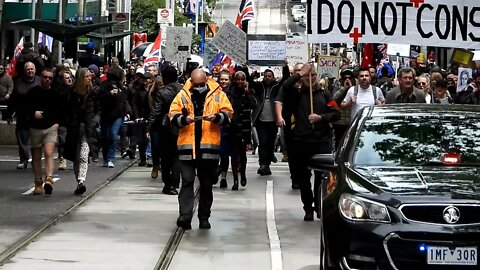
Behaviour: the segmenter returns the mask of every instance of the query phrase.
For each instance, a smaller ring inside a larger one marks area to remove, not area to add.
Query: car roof
[[[384,117],[407,116],[429,116],[453,115],[475,117],[480,117],[480,106],[476,105],[468,105],[462,104],[454,105],[432,104],[389,104],[387,105],[377,106],[371,107],[369,113],[371,117]]]

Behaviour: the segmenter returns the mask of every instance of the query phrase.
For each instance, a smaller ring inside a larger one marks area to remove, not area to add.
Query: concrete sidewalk
[[[3,270],[21,269],[50,270],[60,269],[64,270],[83,269],[153,269],[165,246],[176,227],[175,223],[178,216],[178,207],[177,196],[169,196],[161,194],[163,184],[160,180],[152,181],[149,177],[150,168],[132,167],[114,181],[101,190],[84,204],[62,219],[57,225],[50,227],[24,249],[19,252],[7,263],[0,267]]]

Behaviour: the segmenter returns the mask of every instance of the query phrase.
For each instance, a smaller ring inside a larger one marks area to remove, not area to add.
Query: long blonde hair
[[[80,68],[76,73],[75,79],[76,78],[75,86],[75,90],[78,94],[83,95],[87,95],[90,93],[92,86],[92,84],[85,84],[85,77],[88,75],[90,75],[90,71],[86,68]]]

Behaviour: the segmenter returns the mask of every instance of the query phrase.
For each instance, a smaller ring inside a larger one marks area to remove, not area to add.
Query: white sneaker
[[[62,158],[61,157],[59,165],[58,170],[65,170],[67,167],[67,163],[66,159]]]
[[[109,161],[108,164],[108,168],[114,168],[114,165],[112,161]]]

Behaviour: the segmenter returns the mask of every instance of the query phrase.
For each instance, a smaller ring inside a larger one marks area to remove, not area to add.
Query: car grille
[[[417,233],[408,233],[407,238],[402,234],[392,234],[385,240],[384,245],[385,250],[390,257],[389,260],[398,270],[411,270],[415,269],[430,270],[453,270],[461,269],[464,270],[480,270],[480,260],[477,258],[479,265],[473,266],[457,266],[427,265],[427,253],[419,251],[420,245],[425,244],[424,245],[460,247],[470,247],[475,246],[479,249],[480,233],[473,233],[457,234],[457,239],[461,239],[463,240],[452,241],[453,237],[446,238],[441,234]]]
[[[404,205],[400,207],[400,210],[406,219],[412,221],[428,223],[446,225],[459,225],[476,224],[480,224],[480,205],[454,205],[460,212],[460,219],[454,224],[450,224],[446,222],[443,216],[443,213],[446,207],[451,206],[446,204],[444,205]]]

